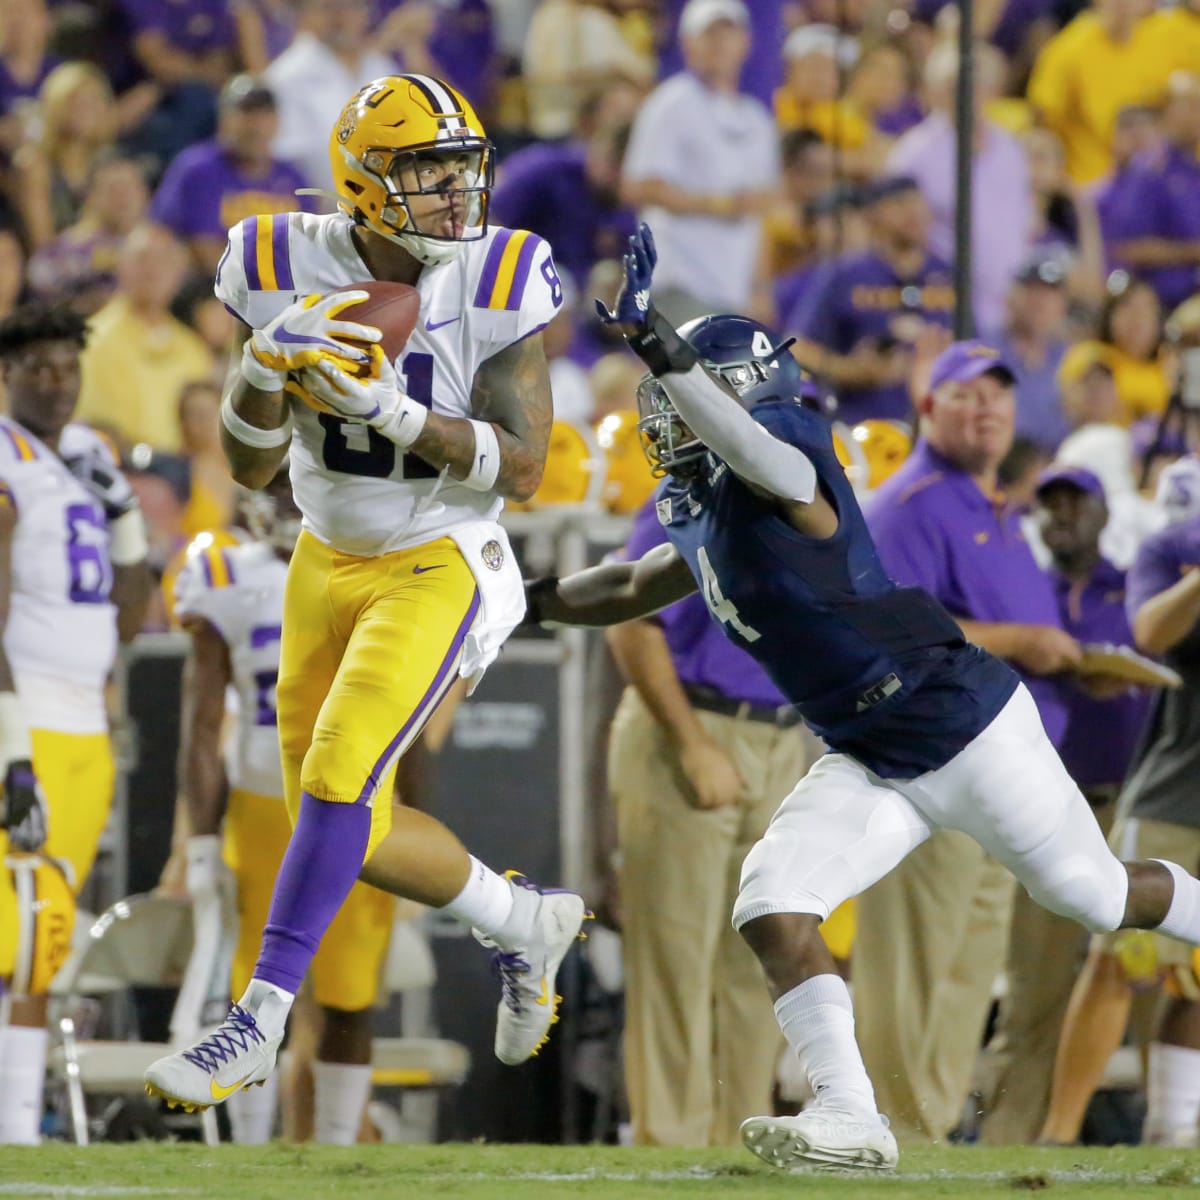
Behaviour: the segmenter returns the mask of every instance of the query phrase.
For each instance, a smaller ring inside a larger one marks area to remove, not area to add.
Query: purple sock
[[[303,792],[299,814],[275,886],[254,976],[296,994],[323,935],[357,879],[366,854],[371,824],[371,809],[362,804],[327,802]]]

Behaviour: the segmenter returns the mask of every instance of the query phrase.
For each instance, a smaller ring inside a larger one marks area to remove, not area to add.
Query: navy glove
[[[29,852],[39,850],[46,840],[48,829],[48,811],[45,797],[29,760],[17,760],[8,764],[3,783],[3,806],[2,823],[8,834],[9,844],[15,850]]]
[[[623,258],[624,280],[613,311],[609,311],[600,299],[595,301],[598,314],[604,323],[643,326],[648,322],[649,294],[653,271],[657,261],[657,255],[651,230],[647,224],[641,222],[638,232],[629,238],[629,251]]]
[[[138,499],[129,481],[120,469],[100,450],[94,450],[66,461],[67,468],[101,504],[110,524],[138,506]]]

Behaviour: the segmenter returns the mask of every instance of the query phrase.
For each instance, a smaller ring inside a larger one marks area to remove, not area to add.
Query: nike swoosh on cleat
[[[419,565],[413,567],[413,574],[421,574],[430,571],[444,568],[445,564],[434,564],[432,565],[423,567]]]
[[[222,1086],[217,1083],[215,1079],[210,1080],[210,1093],[214,1101],[222,1101],[244,1086],[249,1076],[248,1076],[227,1087]]]
[[[426,326],[427,331],[432,332],[445,326],[461,319],[461,314],[443,321],[435,322],[427,319]]]

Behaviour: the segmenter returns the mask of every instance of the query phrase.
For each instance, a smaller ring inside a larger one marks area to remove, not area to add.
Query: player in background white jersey
[[[468,102],[443,82],[420,74],[376,79],[350,99],[329,139],[340,212],[325,216],[251,217],[233,230],[217,274],[216,293],[245,325],[222,410],[223,442],[237,481],[252,488],[267,484],[290,448],[291,476],[304,527],[291,560],[286,587],[277,704],[286,801],[295,829],[278,876],[254,976],[224,1024],[211,1036],[150,1066],[147,1090],[192,1107],[208,1106],[270,1075],[294,996],[322,938],[356,878],[448,912],[494,946],[502,990],[495,1045],[502,1062],[520,1063],[538,1050],[556,1016],[555,973],[585,918],[582,898],[501,877],[471,856],[449,830],[423,813],[389,804],[397,762],[459,675],[478,677],[525,612],[520,574],[497,518],[505,498],[528,499],[541,480],[552,417],[549,377],[540,331],[562,304],[562,289],[546,243],[527,232],[487,226],[493,150]],[[365,293],[333,289],[372,278],[415,285],[420,297],[419,322],[396,364],[383,356],[378,330],[338,318]]]
[[[0,838],[0,973],[12,990],[10,1025],[0,1030],[0,1143],[35,1144],[39,1139],[46,1051],[46,989],[69,947],[74,898],[90,871],[111,804],[114,774],[103,691],[119,641],[131,639],[140,628],[150,594],[145,527],[137,500],[107,443],[91,429],[72,422],[80,387],[80,353],[87,335],[83,319],[65,309],[30,305],[0,322],[0,362],[11,415],[0,418],[0,771],[4,794]],[[59,871],[70,881],[68,909],[49,899]]]
[[[231,975],[232,993],[240,996],[251,977],[274,881],[291,832],[284,803],[275,703],[287,565],[300,532],[300,518],[285,469],[262,492],[245,494],[239,508],[254,540],[220,548],[202,536],[192,546],[176,582],[176,612],[193,643],[185,678],[180,790],[186,803],[191,833],[186,845],[188,890],[194,905],[196,937],[215,949],[221,934],[222,859],[232,872],[236,888],[237,936]],[[333,1144],[354,1143],[371,1089],[371,1013],[392,927],[394,897],[359,882],[351,890],[313,962],[313,984],[324,1019],[314,1067],[316,1141]],[[278,1073],[259,1088],[238,1091],[229,1102],[234,1141],[255,1144],[270,1140],[278,1101]],[[238,699],[236,728],[227,755],[220,754],[228,687],[233,684]],[[194,1002],[182,1008],[198,1016],[210,973],[200,970]]]

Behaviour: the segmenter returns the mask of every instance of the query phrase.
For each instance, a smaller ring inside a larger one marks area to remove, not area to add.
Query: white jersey
[[[230,787],[264,796],[283,797],[283,787],[275,701],[287,566],[268,544],[256,541],[217,549],[202,535],[189,547],[187,560],[175,583],[176,609],[179,618],[198,617],[210,623],[224,639],[229,652],[233,684],[237,695],[237,731],[225,763]]]
[[[351,555],[373,556],[424,543],[475,522],[496,520],[504,503],[495,493],[474,491],[432,468],[415,454],[405,454],[369,427],[319,413],[294,397],[290,409],[295,423],[290,454],[293,491],[308,530],[326,544]],[[409,396],[443,416],[471,418],[471,390],[477,368],[488,358],[548,324],[562,303],[562,291],[547,243],[529,232],[492,226],[482,239],[464,243],[461,253],[450,263],[424,267],[416,284],[420,297],[419,321],[396,364],[400,382]],[[233,228],[216,276],[215,295],[249,326],[259,329],[299,298],[372,279],[352,240],[353,222],[343,214],[315,215],[295,213],[248,218]]]
[[[16,421],[0,416],[0,497],[16,509],[17,518],[12,547],[12,591],[3,644],[30,727],[72,733],[98,733],[107,729],[103,687],[115,659],[117,644],[116,609],[110,599],[114,574],[109,557],[109,528],[101,503],[69,470],[62,460],[99,450],[116,465],[107,443],[87,426],[70,424],[61,432],[57,454]]]

